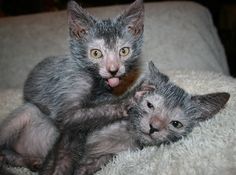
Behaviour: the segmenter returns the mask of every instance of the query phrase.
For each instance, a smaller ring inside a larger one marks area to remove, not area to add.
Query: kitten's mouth
[[[120,83],[120,79],[117,77],[113,77],[108,79],[107,78],[107,82],[109,86],[113,88],[118,86]]]
[[[143,131],[141,131],[142,135],[147,138],[152,139],[153,139],[151,135],[150,134]]]

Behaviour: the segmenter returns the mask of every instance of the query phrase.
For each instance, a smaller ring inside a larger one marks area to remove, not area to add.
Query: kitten
[[[131,91],[127,93],[119,104],[124,103],[128,106],[128,117],[119,120],[105,116],[97,116],[93,118],[86,119],[80,123],[75,122],[66,128],[58,141],[48,156],[39,175],[58,175],[62,174],[85,175],[89,175],[93,174],[97,171],[118,153],[129,149],[133,150],[140,149],[146,146],[159,146],[162,144],[168,144],[176,141],[189,134],[195,126],[201,122],[211,118],[223,108],[227,102],[230,96],[227,92],[202,95],[190,95],[181,88],[170,82],[168,76],[159,72],[151,61],[149,64],[149,73],[143,77],[137,85]],[[98,125],[96,118],[103,119]]]
[[[140,58],[143,34],[143,19],[144,9],[142,0],[136,0],[130,7],[120,15],[113,19],[108,19],[100,20],[90,15],[75,2],[71,0],[68,5],[69,28],[70,38],[70,48],[71,54],[67,56],[47,58],[38,64],[30,73],[25,83],[24,90],[24,104],[11,113],[0,126],[0,160],[3,159],[5,163],[14,166],[22,166],[27,167],[32,170],[36,170],[40,168],[42,162],[56,140],[59,134],[57,127],[62,128],[70,123],[71,119],[80,121],[85,117],[92,117],[98,114],[105,115],[105,113],[109,113],[111,117],[117,113],[123,113],[124,106],[120,105],[111,105],[108,103],[98,108],[94,104],[102,104],[102,101],[109,101],[110,99],[117,98],[112,95],[112,90],[121,84],[123,77],[129,76],[131,72],[138,68]]]

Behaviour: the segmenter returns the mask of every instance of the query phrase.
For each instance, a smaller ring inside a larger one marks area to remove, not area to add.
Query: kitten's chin
[[[140,143],[144,146],[157,146],[161,145],[162,141],[158,139],[154,138],[150,135],[142,132],[138,137]]]

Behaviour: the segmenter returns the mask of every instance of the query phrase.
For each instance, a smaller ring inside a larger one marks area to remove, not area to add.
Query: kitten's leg
[[[82,129],[78,128],[78,130],[83,130],[83,131],[87,130],[92,131],[96,128],[93,128],[96,126],[97,128],[102,127],[106,124],[104,123],[110,123],[112,119],[113,120],[121,119],[122,118],[127,117],[127,113],[126,109],[127,105],[123,103],[119,103],[115,104],[110,104],[98,105],[92,108],[86,108],[78,109],[77,107],[71,108],[66,111],[60,115],[59,115],[57,119],[57,123],[59,123],[59,127],[63,129],[70,129],[75,127],[76,128],[80,126],[83,127]],[[92,125],[93,122],[96,125]]]
[[[22,166],[26,167],[26,163],[24,162],[24,158],[19,154],[12,150],[10,149],[14,149],[14,145],[18,140],[22,132],[26,126],[30,121],[30,117],[29,115],[31,110],[33,109],[30,104],[25,104],[14,111],[1,123],[0,130],[0,146],[1,150],[0,151],[3,158],[2,161],[12,166]]]
[[[26,103],[11,113],[3,122],[0,127],[0,151],[3,157],[3,160],[8,164],[12,166],[20,166],[27,167],[32,170],[34,170],[41,166],[41,164],[48,151],[52,146],[56,136],[57,132],[55,128],[47,118],[41,113],[37,107],[31,104]]]
[[[78,175],[91,175],[101,169],[101,166],[105,165],[107,163],[112,159],[113,155],[111,154],[105,155],[94,159],[88,163],[80,165],[80,163],[79,163],[83,157],[84,154],[85,136],[81,134],[81,138],[76,137],[76,140],[71,141],[66,135],[62,135],[59,141],[52,150],[47,157],[45,162],[44,163],[43,167],[39,173],[39,175],[64,175],[66,174],[71,175],[69,174]]]
[[[76,110],[74,109],[72,112],[76,112],[75,116],[70,115],[71,111],[67,112],[67,116],[71,116],[71,118],[75,117],[77,120],[69,120],[66,127],[62,128],[63,132],[55,145],[48,155],[43,165],[42,171],[38,174],[43,175],[54,175],[69,174],[74,171],[74,166],[81,161],[84,155],[84,149],[86,141],[87,134],[94,131],[94,130],[107,125],[108,124],[118,120],[118,119],[122,118],[125,114],[120,105],[107,105],[105,109],[101,107],[95,107],[95,109],[89,108],[88,109]]]
[[[1,123],[0,128],[0,148],[7,147],[11,147],[13,143],[17,140],[20,135],[21,132],[26,125],[30,122],[30,118],[29,113],[30,115],[31,105],[29,104],[24,104],[15,110]]]
[[[26,167],[32,171],[38,171],[40,168],[43,162],[43,158],[31,157],[25,157],[17,153],[12,150],[1,150],[2,158],[3,156],[2,162],[8,165],[15,167]]]
[[[109,115],[101,116],[97,115],[86,118],[78,124],[73,124],[63,131],[63,132],[55,145],[48,155],[45,162],[44,162],[42,170],[39,174],[42,175],[58,175],[69,174],[73,173],[75,167],[83,158],[85,150],[85,146],[86,142],[87,134],[92,131],[99,126],[104,126],[117,120],[117,118]],[[91,172],[97,171],[105,161],[105,157],[102,157],[100,161],[96,161],[96,163],[91,164]],[[83,170],[76,170],[76,174],[79,171],[85,171]]]
[[[81,158],[84,151],[85,140],[85,136],[81,135],[73,136],[73,138],[70,134],[68,135],[67,133],[63,133],[47,156],[42,168],[39,173],[39,175],[63,175],[67,174],[69,175],[73,173],[74,169],[74,167],[75,159],[79,159]]]

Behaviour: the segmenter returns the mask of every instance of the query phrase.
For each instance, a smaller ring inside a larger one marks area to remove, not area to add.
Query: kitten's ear
[[[68,21],[69,25],[70,35],[72,38],[74,37],[78,39],[83,37],[83,36],[87,34],[88,30],[92,27],[95,22],[95,19],[91,16],[89,15],[87,11],[80,6],[74,1],[69,1],[68,4]]]
[[[146,93],[153,91],[158,88],[164,83],[168,82],[169,80],[168,76],[165,75],[160,72],[151,60],[148,64],[148,70],[147,74],[143,77],[143,81],[142,81],[137,89],[136,93],[135,94],[135,101],[139,101]]]
[[[150,85],[148,84],[144,83],[140,85],[140,86],[137,90],[134,97],[134,99],[137,103],[146,93],[151,92],[155,90],[155,86],[154,85]]]
[[[151,60],[148,64],[149,76],[152,76],[150,77],[155,78],[159,76],[160,72]]]
[[[204,95],[200,95],[194,96],[191,98],[194,102],[200,109],[201,111],[201,116],[197,119],[200,121],[204,121],[210,118],[211,118],[223,108],[228,101],[230,97],[230,94],[225,92],[222,92],[218,93],[213,93]]]
[[[162,82],[167,83],[169,81],[169,77],[166,75],[160,72],[151,60],[148,64],[149,75],[148,75],[151,81],[153,81],[155,84],[162,83]]]
[[[144,19],[144,7],[143,0],[137,0],[131,4],[123,13],[118,19],[118,20],[122,20],[127,26],[128,30],[135,36],[138,36],[143,33]]]

